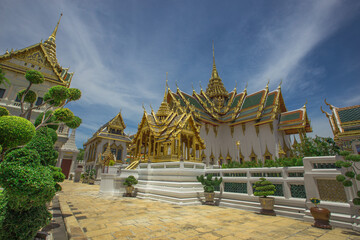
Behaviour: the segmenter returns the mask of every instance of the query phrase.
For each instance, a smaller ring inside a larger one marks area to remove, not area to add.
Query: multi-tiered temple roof
[[[325,102],[329,107],[332,113],[330,114],[326,112],[321,108],[322,112],[325,113],[329,120],[334,136],[335,141],[337,141],[342,146],[342,142],[351,140],[360,139],[360,105],[353,106],[341,108],[336,107],[326,102],[326,99]]]
[[[3,55],[0,56],[0,66],[1,68],[17,72],[25,73],[27,69],[25,66],[20,66],[16,60],[24,61],[24,62],[32,64],[32,66],[40,66],[35,70],[41,70],[41,68],[49,69],[54,73],[52,74],[45,71],[43,73],[45,80],[59,84],[64,86],[69,87],[74,73],[69,72],[69,68],[65,68],[61,67],[57,60],[56,53],[56,35],[62,14],[54,30],[47,40],[31,46],[18,50],[14,50],[8,51]],[[6,61],[12,59],[14,61]]]

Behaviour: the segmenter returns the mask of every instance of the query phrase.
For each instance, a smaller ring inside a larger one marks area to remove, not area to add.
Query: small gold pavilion
[[[167,102],[167,91],[165,91],[164,98],[156,114],[151,108],[151,114],[148,114],[145,109],[142,119],[139,125],[137,134],[134,137],[132,141],[132,146],[130,150],[132,156],[135,160],[139,160],[143,162],[164,162],[177,161],[181,160],[195,162],[201,162],[201,151],[206,148],[204,142],[200,136],[200,128],[196,123],[192,115],[184,113],[180,114],[171,110]]]

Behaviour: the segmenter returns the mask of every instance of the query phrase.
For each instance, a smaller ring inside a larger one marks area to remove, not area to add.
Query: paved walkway
[[[210,206],[180,206],[153,201],[133,198],[116,198],[99,194],[99,186],[65,181],[62,185],[64,191],[58,194],[67,229],[73,239],[109,240],[116,239],[204,239],[208,240],[217,239],[286,239],[299,240],[318,239],[327,240],[360,239],[360,233],[348,229],[338,228],[331,230],[325,230],[311,227],[311,223],[279,216],[274,217],[260,215],[252,212],[229,208]]]

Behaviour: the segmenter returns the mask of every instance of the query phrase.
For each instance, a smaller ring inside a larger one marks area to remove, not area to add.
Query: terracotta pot
[[[204,192],[205,199],[206,203],[213,203],[214,201],[215,193],[213,192]]]
[[[262,208],[260,212],[260,214],[267,215],[276,216],[276,214],[273,209],[274,209],[274,207],[275,199],[271,197],[260,197],[259,200],[260,203]]]
[[[125,188],[126,192],[126,196],[129,197],[133,196],[132,195],[132,191],[133,193],[134,187],[132,186],[126,186]]]
[[[329,223],[329,218],[330,220],[331,213],[328,209],[324,208],[317,207],[313,207],[309,209],[315,221],[313,225],[311,226],[324,229],[332,229],[332,227]]]

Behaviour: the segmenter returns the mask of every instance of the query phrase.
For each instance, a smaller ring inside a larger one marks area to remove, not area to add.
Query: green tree
[[[85,153],[84,149],[80,148],[79,151],[78,155],[77,156],[77,160],[79,161],[84,160],[84,153]]]

